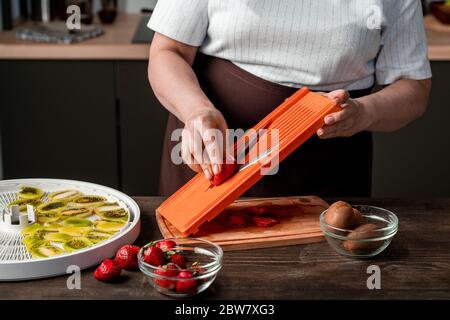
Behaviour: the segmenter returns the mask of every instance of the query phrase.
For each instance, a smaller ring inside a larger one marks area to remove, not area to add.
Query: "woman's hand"
[[[190,116],[185,122],[185,127],[182,136],[182,157],[184,162],[193,170],[197,172],[203,172],[207,179],[212,180],[214,175],[219,174],[222,170],[223,156],[225,147],[227,124],[221,112],[214,108],[210,108],[200,111]]]
[[[372,123],[372,117],[363,103],[355,99],[351,99],[347,91],[343,90],[337,90],[323,95],[339,104],[340,104],[343,110],[327,115],[324,120],[326,125],[317,131],[317,135],[322,139],[326,139],[338,137],[350,137],[357,133],[368,129]]]

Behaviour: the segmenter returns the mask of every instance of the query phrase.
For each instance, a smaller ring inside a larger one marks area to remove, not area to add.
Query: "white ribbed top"
[[[416,0],[159,0],[148,25],[153,30],[185,44],[199,47],[200,52],[229,60],[246,71],[267,80],[291,87],[309,86],[312,90],[361,89],[371,87],[376,81],[383,86],[402,78],[423,79],[432,77],[427,56],[427,48],[420,1]]]

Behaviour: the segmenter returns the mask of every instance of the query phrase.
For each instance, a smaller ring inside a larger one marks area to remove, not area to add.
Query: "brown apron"
[[[349,138],[338,138],[321,140],[315,135],[306,142],[281,163],[278,173],[273,176],[265,176],[244,195],[259,197],[305,195],[315,195],[325,197],[369,197],[371,192],[372,158],[372,135],[368,132],[362,132]],[[198,54],[193,67],[202,88],[211,101],[223,114],[229,127],[235,129],[240,128],[245,130],[252,127],[298,89],[284,86],[267,81],[245,71],[226,60]],[[159,194],[168,197],[195,175],[187,165],[176,165],[172,163],[170,156],[172,148],[179,142],[170,142],[170,136],[173,130],[185,127],[175,116],[169,115],[163,150]],[[351,97],[355,98],[370,94],[372,88],[350,92]]]

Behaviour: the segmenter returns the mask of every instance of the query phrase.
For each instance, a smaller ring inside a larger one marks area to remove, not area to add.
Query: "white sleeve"
[[[410,79],[421,80],[431,78],[431,70],[428,58],[427,40],[423,23],[423,17],[421,4],[419,0],[402,0],[400,1],[392,1],[393,4],[388,13],[388,22],[386,27],[382,34],[382,44],[376,63],[376,74],[377,82],[381,85],[388,85],[400,79]]]
[[[201,46],[206,36],[208,25],[208,0],[159,0],[156,6],[148,24],[149,28],[172,39],[192,46]]]

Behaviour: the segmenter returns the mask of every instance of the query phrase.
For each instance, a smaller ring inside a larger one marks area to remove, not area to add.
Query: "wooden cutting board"
[[[203,225],[198,233],[192,236],[194,237],[211,241],[219,245],[227,251],[274,247],[319,242],[324,240],[322,232],[320,229],[319,218],[320,214],[329,207],[329,204],[320,198],[313,196],[306,196],[302,197],[272,198],[249,199],[236,201],[226,210],[214,220]],[[247,208],[256,206],[260,206],[279,209],[283,208],[285,215],[280,214],[281,219],[279,224],[266,228],[254,226],[240,227],[225,227],[223,221],[227,215],[233,212],[239,211],[241,212]],[[156,215],[157,223],[164,238],[174,238],[182,240],[183,243],[188,243],[190,239],[183,239],[183,235],[165,219],[157,213]]]

